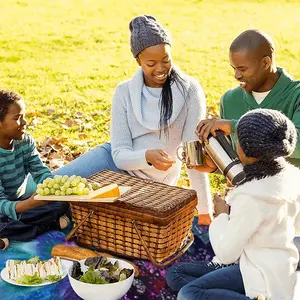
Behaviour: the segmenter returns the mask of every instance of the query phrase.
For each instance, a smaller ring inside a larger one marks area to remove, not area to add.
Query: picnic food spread
[[[88,271],[84,273],[82,272],[80,262],[74,262],[71,272],[71,277],[82,282],[93,284],[106,284],[113,283],[125,280],[133,274],[133,270],[125,268],[121,269],[117,260],[115,263],[110,262],[106,257],[100,256],[95,257],[87,258],[84,263],[88,267]]]
[[[55,175],[54,178],[46,178],[42,183],[37,185],[37,194],[41,196],[55,196],[88,195],[90,199],[116,197],[120,196],[120,192],[118,184],[110,184],[102,188],[98,182],[88,183],[87,179],[80,176],[74,175],[70,177],[66,175],[63,176],[59,175]]]
[[[39,257],[35,257],[28,260],[6,260],[6,267],[8,278],[22,284],[33,285],[40,284],[46,281],[54,282],[58,281],[62,278],[63,272],[61,263],[60,258],[56,257],[52,258],[48,260],[40,260]]]

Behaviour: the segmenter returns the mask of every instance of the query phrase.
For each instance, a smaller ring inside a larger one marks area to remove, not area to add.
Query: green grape
[[[43,183],[42,186],[42,188],[47,188],[47,183]]]
[[[84,195],[88,195],[89,193],[89,187],[88,189],[87,187],[83,189]]]
[[[52,181],[53,180],[49,177],[47,178],[42,182],[47,184],[48,184],[48,183]]]
[[[81,182],[85,184],[86,187],[88,183],[88,182],[86,178],[81,178]]]
[[[79,189],[78,187],[78,191],[77,194],[80,195],[84,195],[84,190],[83,189]]]
[[[54,182],[59,183],[60,183],[63,177],[60,175],[55,175],[54,178]]]
[[[101,187],[99,183],[93,182],[92,185],[92,190],[97,190]]]
[[[54,189],[59,190],[60,189],[60,185],[56,183],[53,185],[53,187]]]
[[[61,182],[63,182],[64,183],[68,181],[69,177],[66,175],[64,175],[61,180]]]
[[[67,188],[71,187],[70,186],[70,185],[69,181],[68,181],[64,183],[64,186]]]
[[[55,191],[55,196],[60,196],[61,194],[62,193],[58,190]]]
[[[55,194],[55,189],[53,188],[50,189],[50,194],[53,195]]]
[[[46,187],[44,190],[44,194],[47,195],[51,194],[50,193],[50,189]]]
[[[72,175],[69,179],[69,180],[73,181],[77,176],[76,175]]]
[[[84,189],[85,188],[85,184],[82,182],[81,181],[78,185],[79,190],[80,189]]]
[[[37,189],[43,188],[43,184],[38,184],[37,187]]]
[[[66,193],[66,195],[71,195],[73,191],[72,188],[67,188]]]
[[[76,187],[77,185],[78,184],[76,180],[73,180],[71,183],[72,188],[73,187]]]
[[[67,187],[64,185],[60,187],[61,192],[62,191],[66,191]]]
[[[53,182],[49,182],[47,186],[47,187],[51,189],[53,186]]]
[[[66,195],[65,191],[61,191],[60,194],[61,196],[65,196]]]
[[[43,189],[42,188],[38,188],[36,191],[37,194],[42,195],[43,191]]]
[[[72,190],[72,194],[75,194],[75,196],[78,192],[78,188],[77,187],[73,187]]]

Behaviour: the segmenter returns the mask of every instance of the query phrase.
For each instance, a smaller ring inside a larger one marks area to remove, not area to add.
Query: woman
[[[69,164],[54,172],[55,174],[78,175],[87,177],[104,169],[108,169],[119,172],[124,172],[137,177],[150,179],[171,185],[176,185],[180,175],[181,163],[177,158],[176,151],[182,142],[198,139],[194,132],[200,120],[205,118],[206,112],[205,96],[200,85],[195,80],[181,72],[177,67],[173,65],[171,53],[171,39],[169,34],[153,16],[142,15],[133,19],[129,24],[131,35],[130,41],[132,53],[140,67],[135,75],[130,79],[118,85],[113,98],[111,121],[111,143],[104,144],[83,155]],[[203,224],[210,224],[211,204],[208,176],[193,169],[187,171],[193,188],[197,191],[199,201],[198,210],[201,215],[199,222]]]

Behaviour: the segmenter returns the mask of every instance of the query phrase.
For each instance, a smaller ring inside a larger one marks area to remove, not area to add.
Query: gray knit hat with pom
[[[239,143],[246,156],[262,159],[275,159],[275,158],[288,156],[292,154],[295,148],[297,140],[297,131],[293,123],[283,114],[277,110],[265,109],[255,109],[244,114],[240,119],[237,125],[237,134]]]
[[[141,53],[146,48],[160,44],[167,44],[171,45],[171,37],[166,29],[163,28],[161,24],[157,21],[155,17],[148,15],[142,15],[134,18],[129,24],[129,28],[131,32],[130,41],[131,47],[131,51],[136,58],[140,52]]]

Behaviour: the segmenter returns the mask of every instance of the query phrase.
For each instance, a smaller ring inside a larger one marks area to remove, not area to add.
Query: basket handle
[[[188,243],[177,251],[176,254],[173,255],[169,258],[161,262],[157,262],[154,258],[149,250],[147,245],[142,237],[142,236],[138,228],[137,228],[135,220],[132,221],[133,226],[137,233],[140,239],[144,249],[148,256],[148,257],[152,264],[158,267],[164,267],[168,265],[185,253],[187,249],[191,246],[194,241],[194,236],[190,231],[189,235],[190,239],[189,243]]]
[[[78,224],[74,227],[66,237],[66,241],[70,241],[71,239],[77,231],[82,224],[94,213],[94,210],[91,210]]]

